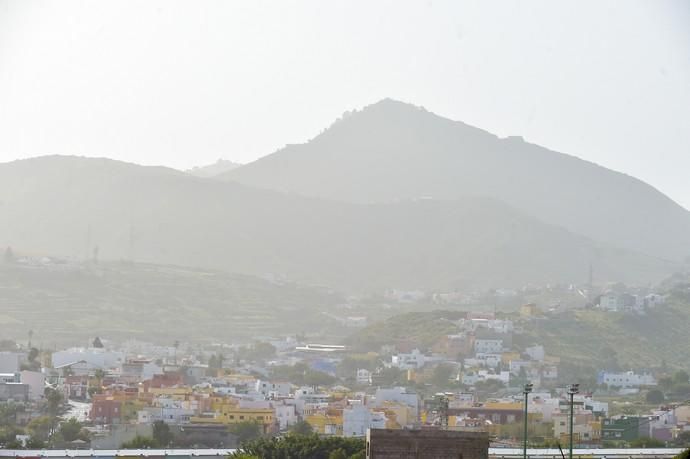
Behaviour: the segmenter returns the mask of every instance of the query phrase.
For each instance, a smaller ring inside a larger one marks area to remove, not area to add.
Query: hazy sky
[[[343,112],[389,97],[425,106],[428,110],[504,135],[521,135],[530,141],[642,178],[690,209],[690,3],[686,1],[378,1],[138,1],[0,1],[0,161],[55,153],[110,157],[135,162],[185,168],[215,161],[219,156],[245,163],[285,145],[309,140]]]

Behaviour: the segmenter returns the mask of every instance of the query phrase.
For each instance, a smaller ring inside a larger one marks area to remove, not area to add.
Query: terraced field
[[[167,266],[115,262],[95,265],[53,264],[46,266],[9,265],[0,263],[0,338],[26,339],[29,330],[34,330],[34,340],[49,345],[88,339],[98,335],[117,339],[136,338],[164,342],[180,339],[203,341],[221,340],[227,342],[288,333],[298,333],[319,328],[327,332],[331,324],[320,311],[330,310],[343,299],[327,290],[286,283],[277,283],[251,276],[235,275],[215,271]]]

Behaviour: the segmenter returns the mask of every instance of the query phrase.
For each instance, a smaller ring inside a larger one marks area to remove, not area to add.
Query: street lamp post
[[[533,383],[526,383],[523,390],[524,398],[524,424],[523,447],[523,459],[527,459],[527,445],[528,423],[528,394],[532,392],[533,387]]]
[[[569,436],[569,459],[573,459],[573,436],[574,414],[574,395],[579,392],[579,384],[571,384],[568,388],[568,392],[570,399],[570,413]]]

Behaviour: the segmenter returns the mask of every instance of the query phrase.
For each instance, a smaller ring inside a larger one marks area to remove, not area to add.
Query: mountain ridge
[[[668,259],[681,260],[690,254],[690,212],[650,185],[640,180],[568,154],[553,151],[514,137],[503,138],[461,122],[450,120],[402,102],[385,100],[352,113],[347,113],[308,143],[291,145],[223,175],[219,178],[261,188],[349,202],[385,202],[423,197],[450,199],[471,195],[493,197],[543,221],[609,244]]]
[[[603,279],[646,284],[663,278],[675,270],[676,266],[660,259],[608,246],[540,221],[491,198],[466,197],[454,200],[408,200],[384,204],[355,204],[296,196],[212,179],[197,178],[171,169],[139,166],[100,159],[47,157],[0,165],[0,241],[0,246],[11,246],[16,249],[89,259],[97,246],[100,258],[208,268],[253,275],[275,274],[305,284],[325,285],[348,291],[379,291],[389,288],[481,288],[523,285],[527,283],[584,281],[589,263],[593,263]]]

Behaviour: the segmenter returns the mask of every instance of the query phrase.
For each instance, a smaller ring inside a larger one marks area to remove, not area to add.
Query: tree
[[[659,386],[660,387],[664,390],[668,391],[673,385],[673,378],[672,378],[668,376],[665,376],[660,378],[658,382]]]
[[[236,435],[239,443],[242,444],[248,441],[256,439],[262,436],[262,429],[259,423],[250,421],[244,421],[231,425],[230,432]]]
[[[434,368],[432,376],[431,381],[434,385],[440,388],[445,388],[449,386],[450,379],[453,374],[453,369],[450,365],[444,364],[439,364]]]
[[[46,403],[47,413],[53,417],[57,417],[58,413],[63,401],[63,397],[61,393],[57,390],[52,388],[46,388],[44,392],[47,404]]]
[[[0,405],[0,426],[5,426],[12,427],[16,425],[17,421],[17,414],[25,411],[26,408],[24,404],[11,402],[5,402]]]
[[[645,398],[646,398],[646,402],[650,404],[660,404],[664,402],[664,395],[662,391],[657,389],[653,389],[653,390],[648,391]]]
[[[328,459],[347,459],[348,456],[347,456],[345,452],[342,448],[339,448],[329,453]]]
[[[37,437],[32,436],[26,441],[25,445],[27,449],[43,449],[45,446],[45,441]]]
[[[72,418],[67,421],[60,423],[60,432],[62,437],[65,441],[70,442],[74,441],[80,438],[82,426],[75,418]]]
[[[690,446],[690,431],[683,431],[678,434],[674,441],[674,443],[678,446]]]
[[[359,459],[364,457],[365,444],[362,439],[338,437],[326,437],[322,438],[314,434],[305,436],[301,435],[291,435],[280,437],[258,439],[247,443],[229,457],[233,459],[245,458],[254,456],[264,459],[280,459],[289,458],[312,459],[326,459],[342,457]],[[343,454],[335,453],[339,449]],[[334,452],[337,456],[331,456]]]
[[[679,370],[674,373],[673,377],[673,381],[674,385],[688,384],[690,380],[690,376],[686,371],[682,370]]]
[[[94,348],[104,348],[104,346],[100,338],[101,337],[96,337],[93,342],[92,345]]]
[[[15,450],[22,449],[23,446],[21,442],[15,438],[10,440],[3,443],[5,449],[11,450]]]
[[[402,385],[405,384],[406,380],[405,372],[393,367],[381,369],[376,376],[376,381],[380,384],[384,386]]]
[[[156,421],[153,425],[153,433],[152,431],[153,438],[159,447],[167,447],[172,443],[173,439],[173,435],[171,431],[169,426],[163,421]]]
[[[36,359],[39,357],[40,352],[36,347],[32,347],[29,352],[27,358],[28,362],[21,365],[22,370],[39,371],[42,364]]]
[[[300,421],[289,427],[290,433],[300,435],[308,435],[313,433],[313,428],[308,422],[304,421]]]
[[[665,443],[662,441],[654,438],[646,437],[640,437],[630,442],[629,445],[632,448],[657,448],[664,447]]]
[[[680,455],[675,456],[674,459],[690,459],[690,449],[688,449],[678,454]]]
[[[326,373],[319,371],[310,369],[305,372],[304,377],[304,384],[311,386],[330,386],[336,382],[336,378]]]
[[[121,449],[149,449],[158,447],[158,445],[153,438],[137,435],[131,441],[125,442],[121,445]]]
[[[46,416],[41,416],[31,420],[27,426],[27,429],[31,437],[41,441],[46,441],[49,437],[52,430],[53,421],[50,417]]]

